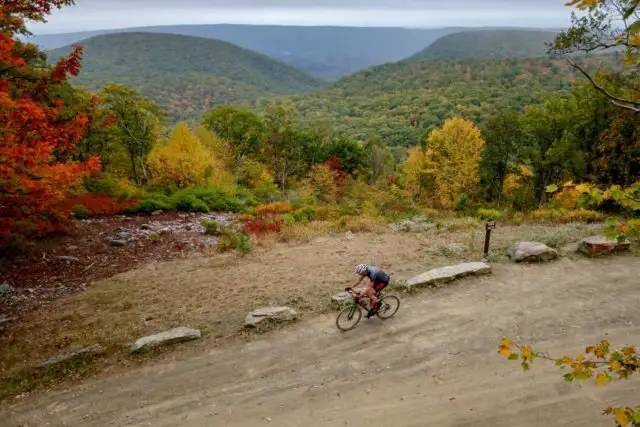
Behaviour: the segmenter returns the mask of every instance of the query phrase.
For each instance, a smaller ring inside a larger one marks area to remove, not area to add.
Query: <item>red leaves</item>
[[[96,157],[80,163],[67,160],[85,135],[89,122],[89,114],[79,113],[67,120],[60,116],[65,103],[51,95],[52,89],[65,82],[68,76],[79,73],[82,51],[79,47],[68,57],[63,59],[50,71],[43,71],[29,63],[33,50],[14,40],[5,32],[0,35],[0,62],[10,65],[0,80],[0,246],[9,243],[12,234],[27,235],[39,235],[56,230],[68,217],[68,213],[60,209],[60,204],[68,190],[87,174],[100,169],[100,161]],[[9,6],[3,1],[3,10],[0,14],[0,27],[4,28],[20,17],[7,21],[12,13],[25,15],[32,19],[41,18],[51,7],[69,3],[64,1],[13,1]]]
[[[59,209],[66,214],[71,211],[74,206],[81,205],[85,207],[87,211],[87,216],[92,217],[105,217],[123,214],[129,208],[133,208],[138,205],[138,200],[124,200],[98,194],[88,193],[79,197],[69,198],[64,201],[64,202]]]
[[[281,222],[268,222],[261,219],[245,222],[243,229],[244,233],[258,235],[263,234],[269,232],[274,232],[276,233],[281,231]]]

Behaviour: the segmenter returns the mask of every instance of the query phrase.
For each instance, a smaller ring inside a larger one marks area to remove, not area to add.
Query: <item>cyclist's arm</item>
[[[355,287],[359,286],[366,276],[365,275],[361,275],[359,279],[353,286],[353,288],[357,288]]]

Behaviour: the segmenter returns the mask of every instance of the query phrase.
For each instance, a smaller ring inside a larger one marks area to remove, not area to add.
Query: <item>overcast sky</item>
[[[564,27],[569,24],[570,10],[563,5],[567,0],[76,0],[76,5],[54,13],[47,24],[35,24],[30,26],[34,33],[52,33],[158,25],[231,23],[252,24],[313,25],[389,26],[430,27],[453,26],[493,26]]]

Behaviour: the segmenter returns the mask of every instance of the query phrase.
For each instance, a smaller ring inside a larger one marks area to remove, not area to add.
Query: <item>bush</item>
[[[387,228],[383,222],[379,219],[368,217],[358,216],[356,217],[343,217],[338,221],[338,225],[341,230],[350,231],[356,233],[362,233],[371,232],[380,233],[385,232]]]
[[[315,209],[309,206],[305,207],[291,214],[297,223],[306,223],[315,220],[319,219],[319,215]]]
[[[241,234],[235,246],[236,250],[242,254],[246,254],[252,252],[253,252],[254,248],[252,243],[248,236],[245,234]]]
[[[251,252],[254,250],[253,246],[249,238],[246,234],[239,234],[228,228],[220,228],[220,238],[217,244],[217,251],[223,253],[234,249],[243,254]]]
[[[210,210],[209,206],[203,201],[198,198],[194,195],[183,192],[178,192],[173,196],[171,200],[171,204],[175,210],[184,212],[203,213],[209,212]]]
[[[591,223],[604,221],[605,217],[606,216],[599,212],[583,209],[572,210],[556,209],[541,209],[534,211],[529,215],[531,219],[541,222],[560,224],[575,222],[582,222]]]
[[[215,220],[203,219],[200,224],[204,227],[205,231],[204,231],[206,235],[211,235],[216,236],[219,234],[220,228],[220,224],[216,221]]]
[[[262,219],[257,219],[249,221],[244,224],[243,231],[248,234],[258,235],[270,232],[281,232],[281,224],[278,222],[268,222]]]
[[[128,210],[127,213],[135,213],[150,214],[154,212],[159,211],[171,210],[169,203],[167,198],[161,195],[157,195],[152,198],[146,199],[139,202],[138,206],[134,208]]]
[[[523,213],[521,212],[516,212],[512,215],[511,222],[515,225],[521,225],[524,223],[525,217]]]
[[[451,218],[443,218],[436,220],[436,223],[438,230],[445,229],[452,232],[462,230],[468,230],[477,228],[481,226],[481,224],[477,218],[471,217],[455,217]]]
[[[462,193],[458,198],[455,204],[454,208],[456,212],[466,212],[469,208],[469,206],[470,202],[469,197],[466,193]]]
[[[137,200],[125,200],[103,195],[91,193],[87,193],[81,196],[69,198],[63,203],[62,210],[72,213],[75,206],[82,205],[86,210],[86,217],[105,217],[123,214],[138,205]]]
[[[502,218],[502,214],[500,211],[493,209],[486,209],[480,208],[477,212],[477,216],[482,220],[490,221],[494,221],[498,220]]]
[[[245,209],[242,203],[234,197],[228,195],[222,190],[218,188],[196,187],[178,191],[177,195],[183,194],[189,196],[193,196],[205,203],[209,211],[239,212]]]
[[[278,202],[256,206],[256,214],[259,216],[273,215],[284,214],[291,212],[293,208],[290,202]]]
[[[72,206],[71,211],[74,217],[78,219],[85,219],[89,217],[89,212],[87,208],[84,205],[80,204],[76,204]]]
[[[137,197],[139,193],[139,189],[135,185],[125,178],[118,178],[107,173],[104,173],[97,177],[84,178],[83,185],[88,192],[105,196],[110,196],[122,199],[132,199]]]

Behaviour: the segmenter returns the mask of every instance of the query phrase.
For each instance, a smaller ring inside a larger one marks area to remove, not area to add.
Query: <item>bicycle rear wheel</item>
[[[391,296],[386,296],[380,299],[379,302],[380,307],[376,314],[379,318],[384,319],[388,319],[392,317],[396,314],[399,309],[400,305],[400,300],[396,296],[390,295]]]
[[[338,329],[344,332],[351,330],[357,326],[361,319],[362,315],[361,311],[356,305],[352,305],[345,308],[341,311],[336,320],[336,325]]]

